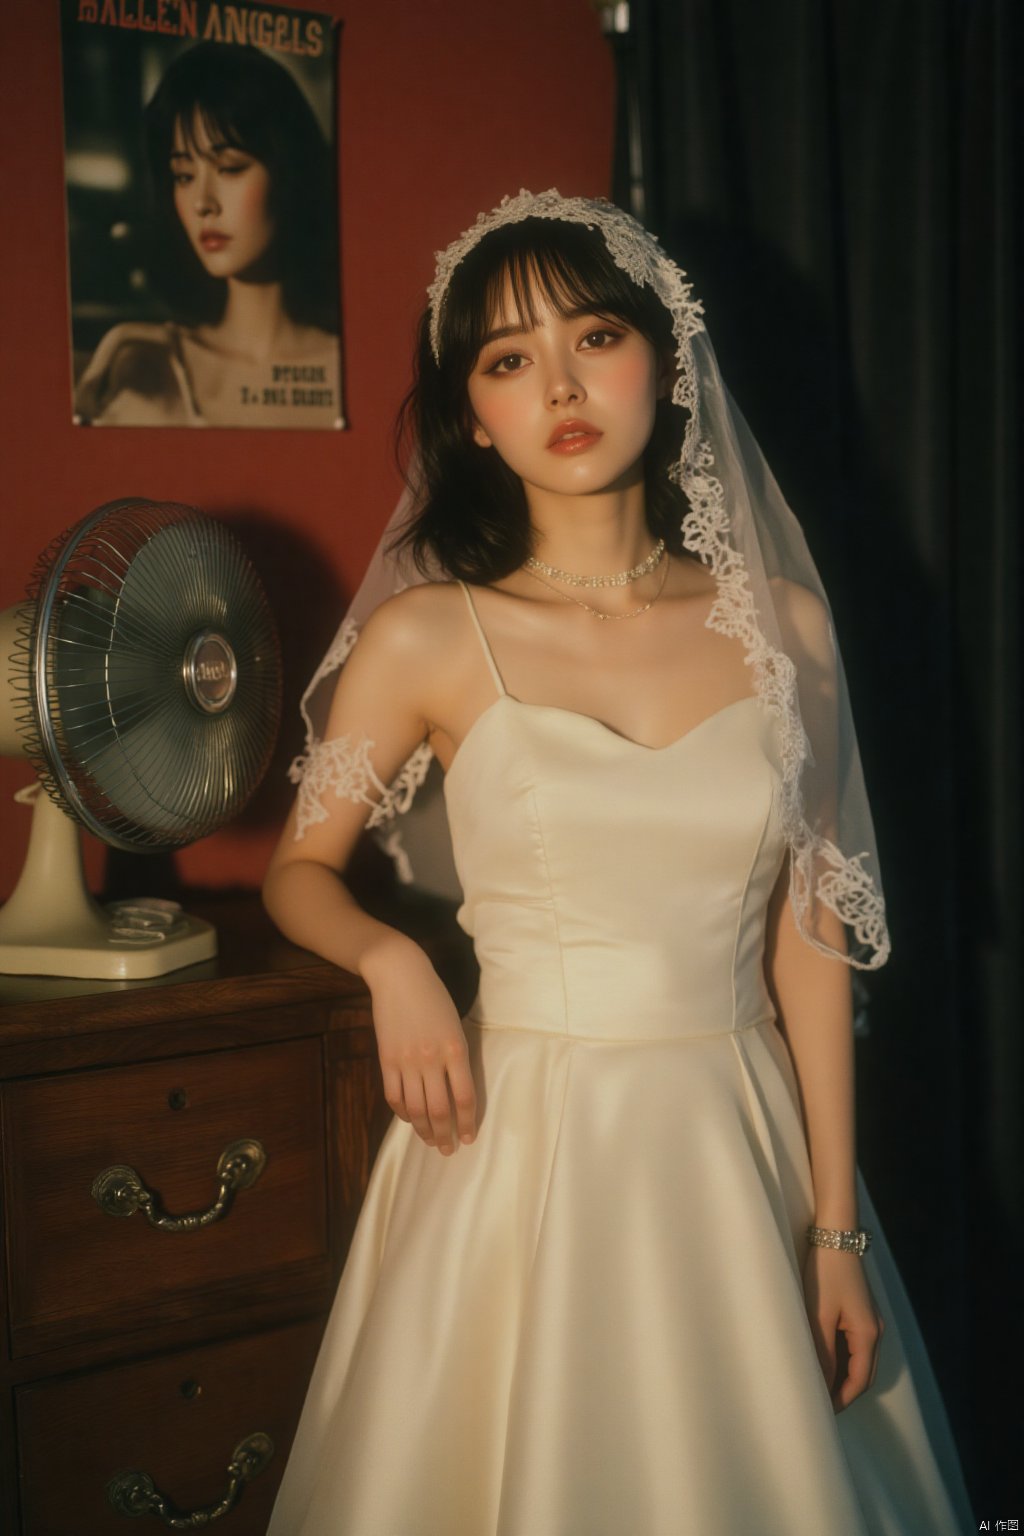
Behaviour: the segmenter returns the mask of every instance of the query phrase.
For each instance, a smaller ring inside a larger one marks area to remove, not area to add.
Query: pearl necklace
[[[663,592],[667,578],[669,565],[666,560],[659,586],[653,597],[648,602],[626,613],[608,613],[595,608],[570,594],[561,592],[547,581],[528,568],[528,561],[524,568],[527,574],[541,585],[546,587],[562,600],[574,604],[600,620],[619,619],[628,619],[636,617],[651,609]]]
[[[630,569],[610,575],[583,576],[554,567],[531,556],[524,561],[525,568],[532,573],[540,573],[550,578],[578,588],[618,587],[630,584],[656,568],[661,561],[665,548],[664,539],[659,539],[650,553],[645,559]]]

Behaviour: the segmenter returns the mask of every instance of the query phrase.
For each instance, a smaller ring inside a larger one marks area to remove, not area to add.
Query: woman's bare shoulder
[[[829,622],[829,614],[827,606],[821,596],[810,588],[794,580],[780,576],[774,576],[769,582],[776,605],[782,607],[796,618],[808,623],[819,625]]]
[[[418,674],[436,667],[465,639],[465,598],[456,582],[427,582],[407,589],[384,601],[372,614],[361,631],[359,645],[368,660],[371,654],[380,664],[400,664]]]
[[[824,656],[830,653],[833,647],[831,616],[827,604],[820,595],[798,582],[782,577],[773,577],[769,583],[782,630],[799,641],[812,654]]]
[[[376,609],[364,625],[346,667],[352,681],[367,697],[378,694],[402,699],[419,714],[429,717],[439,709],[452,688],[457,690],[467,650],[465,600],[456,582],[437,582],[418,585],[389,598]]]

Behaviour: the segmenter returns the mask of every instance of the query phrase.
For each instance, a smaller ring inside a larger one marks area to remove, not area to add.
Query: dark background
[[[1021,584],[1019,507],[1021,6],[1014,0],[906,0],[866,5],[849,0],[633,0],[630,31],[614,40],[619,74],[615,199],[639,212],[693,279],[724,374],[807,532],[835,609],[878,834],[894,948],[890,964],[867,980],[868,1036],[858,1042],[860,1160],[917,1311],[962,1450],[977,1519],[1024,1518],[1022,1371],[1021,942]]]

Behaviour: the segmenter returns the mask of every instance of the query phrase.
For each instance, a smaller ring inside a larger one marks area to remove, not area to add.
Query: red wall
[[[0,431],[3,477],[0,609],[20,599],[36,556],[52,536],[103,501],[132,494],[190,502],[230,523],[241,537],[269,590],[282,634],[287,682],[282,736],[271,774],[251,806],[232,826],[176,856],[185,883],[251,886],[259,881],[289,799],[283,768],[302,742],[295,702],[395,501],[398,485],[390,449],[393,417],[407,384],[413,330],[433,268],[432,254],[505,193],[526,187],[592,195],[608,192],[614,93],[611,59],[589,0],[320,0],[318,8],[342,19],[338,89],[343,317],[348,431],[335,433],[74,428],[70,422],[58,10],[55,0],[9,7],[0,54],[0,90],[8,136],[0,170],[0,203],[5,213]],[[0,897],[10,892],[23,859],[29,816],[10,796],[31,777],[24,763],[0,758]],[[86,836],[87,871],[95,889],[102,882],[104,850]]]

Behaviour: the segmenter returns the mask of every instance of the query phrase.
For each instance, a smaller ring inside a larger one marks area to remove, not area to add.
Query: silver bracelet
[[[811,1225],[807,1228],[806,1236],[809,1243],[813,1246],[854,1253],[862,1257],[872,1240],[872,1233],[866,1229],[848,1230],[825,1229]]]

